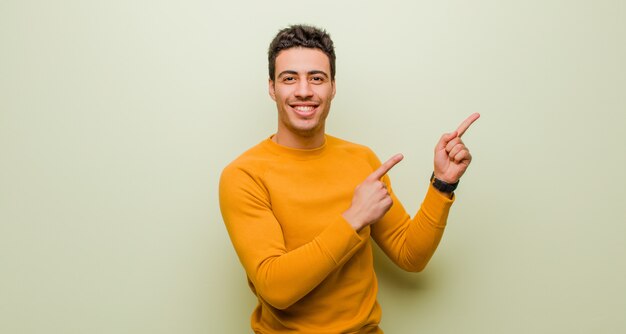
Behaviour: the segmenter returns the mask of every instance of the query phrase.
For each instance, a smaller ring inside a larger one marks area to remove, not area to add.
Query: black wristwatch
[[[459,183],[459,181],[455,182],[457,183],[450,184],[436,178],[434,172],[433,173],[430,180],[433,187],[442,192],[447,193],[452,193],[457,187]]]

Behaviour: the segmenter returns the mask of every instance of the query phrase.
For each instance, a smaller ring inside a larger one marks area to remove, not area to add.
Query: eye
[[[290,83],[295,82],[296,78],[293,76],[287,76],[283,77],[282,81],[286,83]]]
[[[314,76],[310,78],[310,81],[316,84],[319,84],[324,82],[325,80],[326,79],[322,76]]]

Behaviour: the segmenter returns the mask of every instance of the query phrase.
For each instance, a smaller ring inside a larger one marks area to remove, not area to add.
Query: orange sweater
[[[380,162],[369,148],[326,135],[326,143],[318,149],[302,150],[287,148],[267,139],[244,153],[224,169],[220,182],[220,204],[222,215],[234,247],[247,274],[249,285],[260,301],[251,318],[253,331],[259,333],[382,333],[378,326],[381,318],[381,309],[376,300],[377,282],[373,266],[371,237],[396,264],[408,271],[421,271],[434,252],[442,236],[452,201],[430,186],[420,209],[412,220],[393,193],[387,175],[383,178],[391,194],[394,204],[380,221],[357,232],[340,215],[349,208],[355,187],[379,166]]]

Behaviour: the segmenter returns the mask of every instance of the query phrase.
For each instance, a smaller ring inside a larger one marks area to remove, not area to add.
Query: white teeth
[[[295,109],[302,112],[307,112],[312,110],[315,108],[312,106],[297,106],[293,108]]]

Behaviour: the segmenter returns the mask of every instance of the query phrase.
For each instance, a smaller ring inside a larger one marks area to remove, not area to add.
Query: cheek
[[[317,96],[321,99],[325,100],[328,102],[333,99],[334,95],[332,88],[326,88],[317,91]]]
[[[289,95],[288,91],[284,89],[276,89],[275,92],[275,100],[278,102],[283,102],[287,100],[287,98]]]

